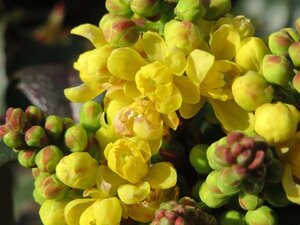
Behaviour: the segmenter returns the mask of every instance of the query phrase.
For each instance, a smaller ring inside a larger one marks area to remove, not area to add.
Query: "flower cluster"
[[[5,124],[0,127],[0,135],[6,144],[18,152],[20,165],[33,169],[35,180],[34,198],[41,204],[40,215],[44,225],[60,224],[75,225],[115,225],[124,222],[135,224],[141,222],[155,224],[215,224],[215,220],[202,210],[226,207],[221,215],[216,214],[221,224],[276,225],[277,219],[272,207],[283,207],[290,203],[300,204],[300,133],[299,129],[300,113],[299,95],[300,91],[300,17],[295,23],[295,28],[284,28],[270,35],[267,42],[255,35],[254,27],[247,17],[230,15],[231,0],[106,0],[107,13],[101,19],[98,25],[84,24],[74,28],[71,33],[84,37],[92,43],[93,48],[81,54],[74,65],[83,84],[65,89],[65,95],[70,101],[83,103],[79,113],[79,122],[44,113],[34,106],[28,107],[24,113],[21,109],[8,109]],[[180,169],[162,157],[162,151],[169,141],[178,138],[176,132],[190,119],[196,118],[206,108],[211,109],[210,120],[222,127],[224,137],[209,143],[205,140],[187,140],[188,146],[183,146],[182,161],[187,154],[192,167],[199,176],[193,179],[194,189],[188,194],[199,201],[199,205],[188,197],[176,200],[185,193],[179,178]],[[93,100],[100,95],[104,98],[101,104]]]

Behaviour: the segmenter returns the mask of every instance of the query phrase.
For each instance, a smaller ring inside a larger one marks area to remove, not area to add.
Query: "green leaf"
[[[0,166],[9,161],[17,158],[17,153],[15,152],[4,144],[2,140],[0,140]]]

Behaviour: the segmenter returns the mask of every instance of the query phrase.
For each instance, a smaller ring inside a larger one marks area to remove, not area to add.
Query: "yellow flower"
[[[136,183],[140,181],[142,177],[144,177],[148,172],[148,167],[147,162],[144,157],[138,145],[132,141],[128,139],[118,139],[116,142],[108,144],[105,149],[104,153],[108,163],[108,167],[114,172],[131,183]]]

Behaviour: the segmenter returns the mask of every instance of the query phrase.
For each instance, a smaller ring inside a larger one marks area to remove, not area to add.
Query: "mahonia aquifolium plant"
[[[255,30],[250,20],[244,16],[230,14],[231,0],[105,0],[107,12],[100,20],[98,25],[81,24],[70,32],[88,39],[94,48],[80,54],[74,65],[82,82],[79,86],[64,89],[66,98],[73,102],[82,103],[77,121],[45,113],[35,106],[29,106],[26,110],[11,108],[7,109],[5,124],[0,126],[0,134],[5,144],[17,152],[19,164],[31,169],[35,180],[34,199],[40,206],[40,216],[44,225],[107,225],[130,224],[173,225],[277,225],[278,221],[274,208],[300,203],[300,134],[299,130],[300,56],[300,18],[295,21],[295,27],[284,28],[269,35],[267,42],[254,35]],[[222,128],[224,137],[213,141],[197,137],[197,132],[206,132],[203,127],[190,130],[184,125],[196,118],[216,124]],[[189,183],[193,188],[188,191],[182,180],[182,172],[190,167],[192,171]],[[179,129],[190,135],[188,140],[180,140]],[[104,96],[102,103],[93,100],[99,95]],[[209,115],[204,118],[200,115],[206,110]],[[189,165],[180,166],[180,161]]]

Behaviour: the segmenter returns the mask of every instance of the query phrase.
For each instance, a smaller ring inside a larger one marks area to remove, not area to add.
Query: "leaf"
[[[15,152],[4,144],[2,139],[0,142],[0,166],[1,166],[5,163],[9,161],[17,158],[17,153]]]

